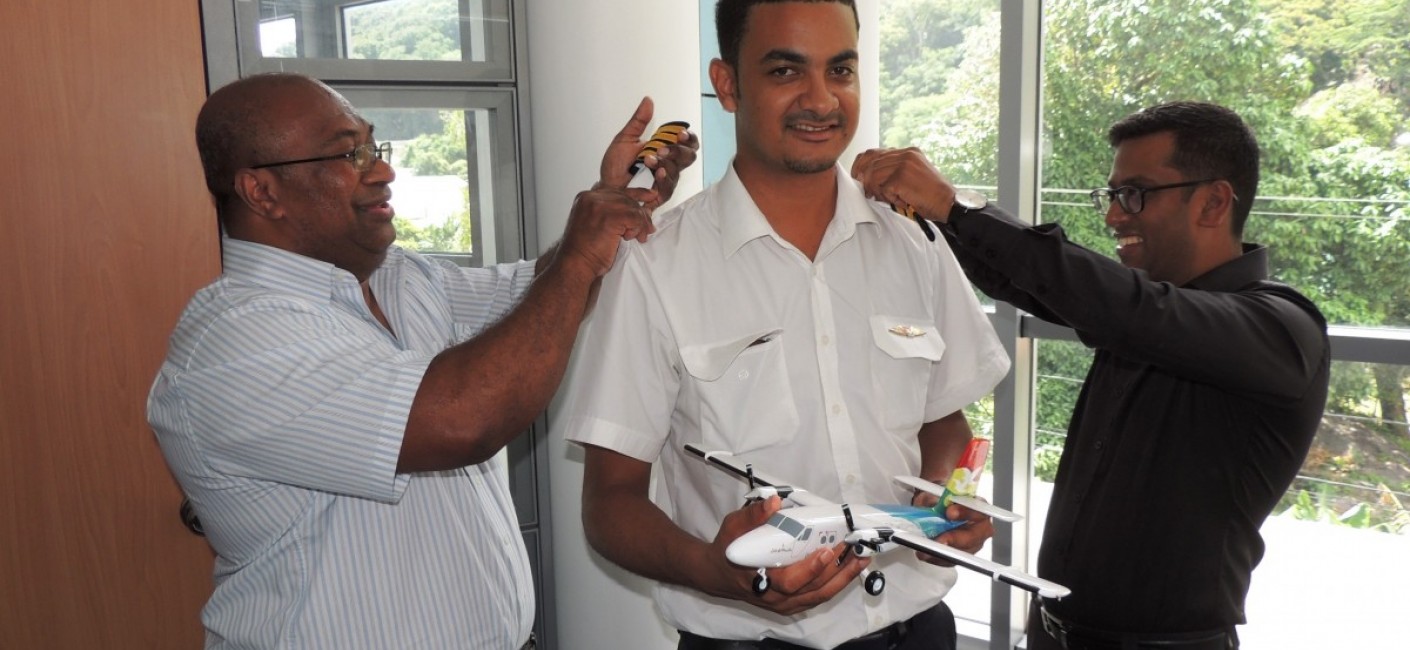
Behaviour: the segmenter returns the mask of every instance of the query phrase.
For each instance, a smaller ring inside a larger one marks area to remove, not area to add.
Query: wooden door
[[[198,3],[191,0],[4,0],[0,5],[0,158],[0,363],[0,649],[128,649],[200,648],[203,639],[198,614],[210,590],[211,553],[205,543],[184,530],[176,517],[180,496],[145,420],[145,395],[164,354],[167,337],[187,299],[219,271],[218,239],[194,144],[194,120],[206,92]]]

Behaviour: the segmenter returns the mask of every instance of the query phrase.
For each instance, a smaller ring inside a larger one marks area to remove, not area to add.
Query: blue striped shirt
[[[223,275],[193,297],[171,337],[168,355],[151,389],[147,413],[170,468],[192,502],[216,554],[213,594],[203,610],[207,649],[513,648],[528,638],[534,615],[530,569],[511,503],[504,457],[452,471],[397,475],[395,469],[410,407],[429,361],[448,346],[466,340],[509,311],[533,280],[532,262],[469,270],[393,248],[369,282],[395,336],[374,319],[352,274],[323,262],[247,241],[225,239]]]

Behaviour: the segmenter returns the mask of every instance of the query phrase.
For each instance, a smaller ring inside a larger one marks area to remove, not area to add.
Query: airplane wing
[[[1043,597],[1060,599],[1070,594],[1070,589],[1064,586],[1032,575],[1010,566],[1002,565],[940,543],[923,536],[896,530],[890,537],[890,541],[946,560],[975,571],[991,576],[994,580],[1006,583],[1037,594]]]
[[[909,487],[929,493],[941,498],[948,498],[953,502],[985,514],[997,520],[1011,523],[1023,519],[1020,515],[987,502],[973,497],[956,495],[942,486],[918,477],[910,476],[894,476],[896,481]]]
[[[723,451],[709,451],[690,443],[683,445],[687,451],[743,480],[750,482],[752,490],[758,490],[758,486],[774,488],[779,496],[786,498],[802,506],[838,505],[828,500],[802,489],[791,486],[785,482],[763,473],[753,471],[749,464],[739,462],[731,453]]]

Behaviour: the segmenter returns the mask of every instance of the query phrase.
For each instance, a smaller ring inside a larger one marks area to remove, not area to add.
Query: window
[[[212,19],[229,22],[233,29],[220,35],[221,42],[233,37],[238,47],[238,66],[241,74],[294,69],[324,79],[380,80],[390,78],[424,81],[511,81],[515,78],[512,57],[509,0],[269,0],[226,2],[206,1],[208,26]]]
[[[359,87],[341,90],[377,128],[378,139],[394,144],[393,166],[398,176],[392,186],[399,246],[458,260],[461,264],[477,266],[515,260],[521,257],[519,207],[515,169],[513,93],[496,89],[452,90]]]
[[[205,0],[204,7],[212,87],[218,87],[240,77],[270,71],[295,71],[322,79],[347,97],[377,128],[378,138],[394,144],[393,166],[398,176],[393,188],[399,246],[477,266],[518,259],[525,254],[519,175],[518,93],[510,39],[510,0]]]

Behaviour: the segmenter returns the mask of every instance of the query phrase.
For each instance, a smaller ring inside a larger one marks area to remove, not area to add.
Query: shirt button
[[[831,409],[832,413],[835,415],[841,415],[843,408],[838,404],[834,404]]]
[[[824,334],[820,339],[821,345],[825,346],[829,345],[830,341],[830,337]]]
[[[851,485],[855,484],[856,479],[855,475],[849,474],[845,478],[847,485]]]
[[[749,370],[740,370],[737,375],[738,379],[743,380],[747,379],[750,375]]]
[[[1099,451],[1103,448],[1104,444],[1104,441],[1099,439],[1095,443],[1095,449]]]

